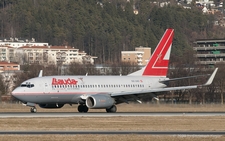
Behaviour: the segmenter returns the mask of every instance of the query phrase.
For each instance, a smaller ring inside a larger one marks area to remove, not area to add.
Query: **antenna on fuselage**
[[[42,77],[43,71],[44,70],[40,70],[38,77]]]

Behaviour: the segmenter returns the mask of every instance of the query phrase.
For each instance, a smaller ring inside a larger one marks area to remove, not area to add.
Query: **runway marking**
[[[0,135],[12,134],[25,135],[34,135],[59,134],[64,134],[68,135],[75,134],[94,134],[111,135],[115,134],[120,135],[130,134],[134,134],[156,135],[192,135],[190,136],[196,135],[200,135],[207,136],[211,135],[211,136],[225,135],[225,131],[0,131]]]
[[[134,117],[139,116],[225,116],[225,112],[158,112],[134,113],[80,113],[62,112],[45,112],[34,113],[24,112],[11,112],[13,113],[7,112],[9,113],[0,113],[0,118],[21,118],[28,117],[26,118],[41,117],[116,117],[121,116],[125,117],[126,116],[130,117],[132,116]]]

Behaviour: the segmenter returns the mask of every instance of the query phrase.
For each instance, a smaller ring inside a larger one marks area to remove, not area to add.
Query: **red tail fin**
[[[144,71],[142,75],[155,76],[161,76],[166,77],[168,69],[169,61],[171,50],[172,42],[174,34],[174,29],[167,29],[164,34],[157,46],[148,63],[144,70]]]

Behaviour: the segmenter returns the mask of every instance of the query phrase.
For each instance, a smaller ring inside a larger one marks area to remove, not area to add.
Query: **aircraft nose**
[[[12,96],[16,98],[18,94],[18,88],[15,89],[11,92]]]

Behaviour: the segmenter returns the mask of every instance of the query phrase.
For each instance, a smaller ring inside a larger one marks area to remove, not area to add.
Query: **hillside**
[[[149,1],[139,0],[128,2],[124,0],[120,0],[109,2],[109,0],[102,0],[98,1],[94,0],[31,0],[27,1],[23,0],[0,0],[0,19],[1,23],[0,30],[0,36],[4,38],[13,37],[20,37],[29,39],[34,38],[39,42],[47,42],[52,45],[69,45],[84,51],[91,55],[98,57],[97,63],[114,62],[120,60],[120,50],[134,50],[135,47],[140,46],[148,46],[154,49],[166,28],[175,28],[175,34],[172,53],[174,55],[183,56],[185,50],[191,47],[192,42],[196,39],[203,38],[225,38],[224,34],[220,27],[214,27],[213,24],[214,17],[211,15],[203,15],[201,11],[194,7],[191,10],[185,9],[172,3],[166,7],[161,8]],[[133,11],[135,6],[139,13],[136,16]]]

